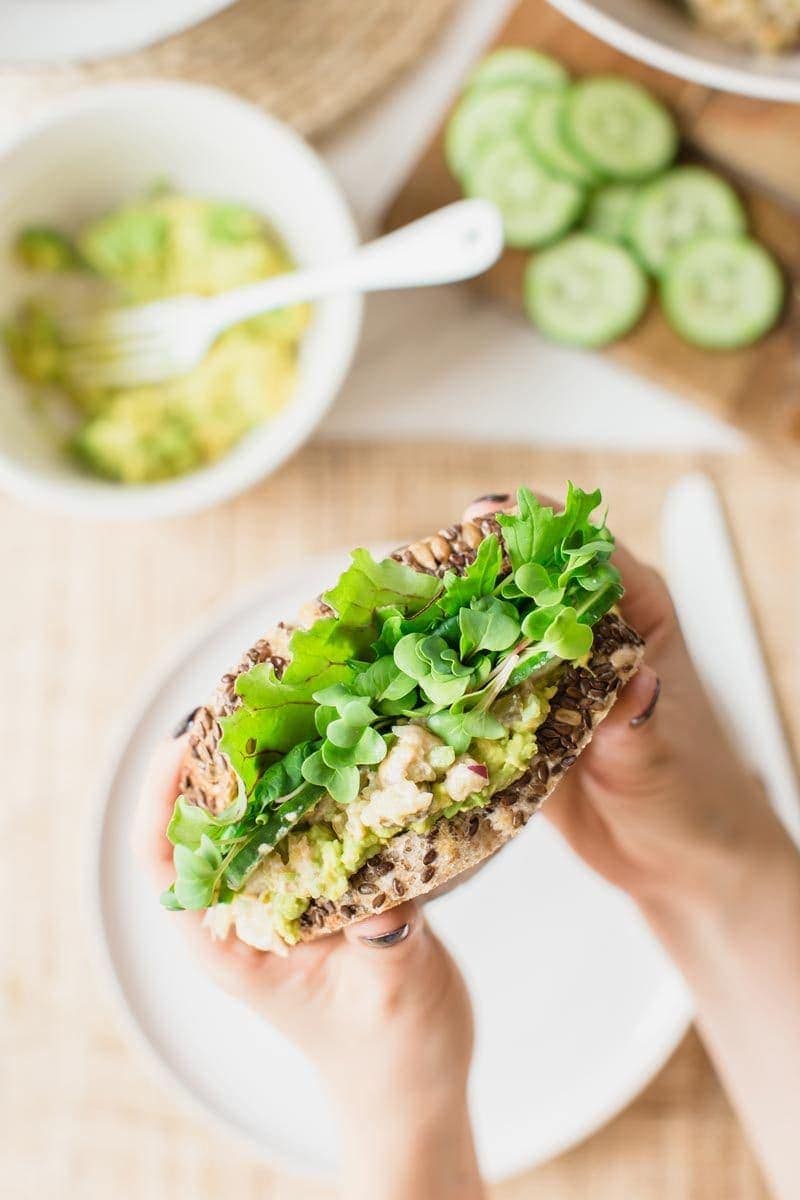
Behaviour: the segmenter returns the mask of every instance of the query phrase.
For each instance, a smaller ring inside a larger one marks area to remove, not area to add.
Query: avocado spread
[[[275,416],[289,401],[296,379],[299,342],[309,318],[308,306],[297,306],[267,314],[234,327],[218,338],[203,361],[183,376],[157,384],[125,389],[91,391],[71,383],[58,327],[70,305],[60,293],[64,277],[81,275],[100,291],[104,303],[139,303],[181,294],[210,295],[288,271],[294,265],[277,236],[259,215],[232,204],[162,192],[127,205],[82,228],[74,238],[40,226],[23,230],[14,246],[19,262],[30,271],[48,275],[49,291],[45,298],[35,296],[19,309],[4,330],[6,347],[16,371],[34,385],[33,394],[47,412],[56,407],[68,416],[67,448],[89,471],[124,483],[144,483],[180,475],[217,460],[255,426]]]
[[[493,713],[507,727],[504,737],[493,739],[474,738],[465,753],[458,755],[422,724],[412,723],[395,726],[388,755],[376,769],[364,772],[364,783],[355,802],[340,807],[331,797],[326,795],[303,826],[288,835],[262,863],[248,881],[244,894],[268,906],[269,920],[275,932],[291,946],[299,937],[298,920],[313,898],[339,899],[347,890],[349,878],[399,832],[410,829],[421,834],[429,831],[440,817],[453,818],[458,812],[486,805],[492,796],[520,778],[537,752],[536,730],[546,718],[555,688],[552,676],[548,681],[528,682],[509,692],[494,706]]]

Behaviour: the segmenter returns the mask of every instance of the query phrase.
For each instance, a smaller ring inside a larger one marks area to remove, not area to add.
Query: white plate
[[[229,6],[234,0],[92,0],[0,0],[0,60],[8,62],[55,62],[92,59],[137,50],[169,35],[179,32]]]
[[[661,1067],[686,1030],[691,1008],[684,986],[626,898],[593,875],[565,848],[544,819],[538,819],[476,877],[429,906],[430,920],[454,952],[471,986],[477,1019],[477,1049],[471,1094],[481,1161],[488,1176],[496,1180],[548,1158],[587,1136],[626,1105]],[[115,989],[139,1038],[186,1093],[208,1113],[250,1140],[264,1156],[307,1174],[329,1174],[336,1162],[336,1137],[331,1115],[312,1071],[283,1039],[243,1007],[231,1020],[232,1001],[199,974],[183,947],[173,922],[150,893],[129,851],[129,827],[146,760],[160,737],[213,688],[218,678],[263,631],[330,582],[345,557],[300,566],[278,585],[266,588],[191,637],[156,679],[125,729],[102,793],[90,904]],[[312,1120],[315,1138],[300,1134]]]
[[[681,6],[671,0],[549,0],[571,20],[619,50],[666,72],[711,87],[764,99],[800,102],[800,49],[773,55],[762,55],[734,46],[699,26]]]

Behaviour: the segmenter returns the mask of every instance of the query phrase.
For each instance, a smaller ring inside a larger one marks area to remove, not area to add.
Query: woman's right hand
[[[800,1094],[800,855],[768,803],[763,788],[739,758],[708,701],[688,653],[666,587],[657,573],[620,548],[615,556],[626,590],[620,609],[646,640],[645,663],[621,693],[617,704],[543,810],[585,862],[633,897],[685,976],[693,992],[700,1030],[778,1197],[789,1200],[800,1196],[800,1159],[797,1153],[797,1098]],[[495,498],[466,510],[470,517],[498,510]],[[749,703],[747,679],[741,680],[740,703]]]
[[[543,810],[579,855],[608,880],[630,893],[646,911],[698,907],[745,884],[751,874],[768,868],[773,855],[793,854],[793,847],[768,802],[760,784],[738,757],[708,700],[687,651],[667,588],[657,572],[620,547],[613,558],[622,574],[626,592],[620,607],[624,616],[646,641],[645,663],[621,694],[618,702]],[[496,500],[476,502],[464,515],[471,518],[498,509]],[[747,686],[743,680],[741,703],[747,703]]]

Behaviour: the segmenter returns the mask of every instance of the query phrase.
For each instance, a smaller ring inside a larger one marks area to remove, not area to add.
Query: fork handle
[[[482,198],[456,202],[361,247],[345,258],[320,266],[294,272],[224,293],[214,300],[214,321],[225,327],[267,311],[345,291],[370,291],[450,283],[482,273],[498,259],[503,247],[503,232],[500,214],[494,205]]]

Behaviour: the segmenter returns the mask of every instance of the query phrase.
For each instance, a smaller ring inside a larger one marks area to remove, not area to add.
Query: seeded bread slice
[[[592,738],[595,729],[610,711],[622,686],[637,671],[645,648],[642,639],[617,614],[609,613],[595,625],[592,653],[586,666],[567,665],[562,673],[546,719],[537,732],[538,751],[523,777],[492,799],[489,805],[439,820],[428,834],[400,833],[351,878],[347,892],[336,902],[322,899],[313,902],[300,919],[301,939],[311,940],[429,892],[486,859],[523,828]],[[288,643],[293,626],[281,625],[249,650],[234,671],[224,676],[212,701],[192,714],[186,758],[181,769],[180,786],[187,800],[217,813],[231,801],[236,791],[234,774],[218,747],[221,734],[219,718],[235,710],[240,700],[235,691],[236,677],[256,663],[270,661],[280,676],[289,659]],[[453,525],[430,538],[400,549],[392,556],[419,571],[440,576],[449,568],[459,573],[472,561],[482,538],[499,529],[492,516],[473,524]],[[323,610],[319,607],[308,615],[312,618]]]
[[[519,832],[591,740],[594,730],[612,709],[620,688],[637,670],[643,654],[643,640],[619,617],[610,613],[596,624],[593,652],[586,667],[567,666],[562,675],[548,715],[536,734],[539,749],[524,776],[494,797],[488,806],[461,813],[451,819],[441,818],[428,834],[400,833],[352,878],[347,892],[338,901],[316,900],[300,919],[302,940],[309,940],[438,888],[459,874],[479,864]]]

